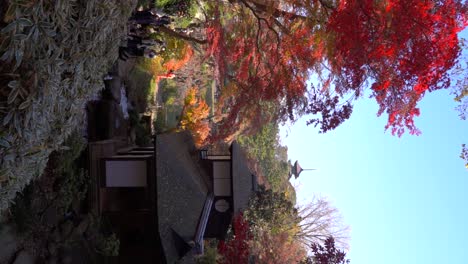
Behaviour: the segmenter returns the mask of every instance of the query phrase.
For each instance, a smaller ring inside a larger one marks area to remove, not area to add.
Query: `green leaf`
[[[14,39],[20,41],[24,40],[28,38],[28,35],[24,34],[15,34],[14,37]]]
[[[13,161],[15,159],[16,155],[12,153],[9,154],[4,156],[3,160],[6,161]]]
[[[40,23],[39,21],[39,26],[43,28],[52,28],[53,26],[54,25],[48,22],[41,21]]]
[[[8,170],[6,169],[0,169],[0,182],[3,182],[8,181]]]
[[[3,139],[0,139],[0,146],[4,147],[5,148],[10,148],[11,145],[10,144],[7,140]]]
[[[14,112],[12,109],[5,117],[3,120],[3,126],[6,126],[10,121],[13,116]]]
[[[21,136],[22,138],[22,129],[20,125],[20,116],[17,114],[15,114],[13,120],[14,118],[14,126],[20,138]]]
[[[56,31],[52,29],[49,29],[45,28],[44,30],[47,36],[51,37],[55,37],[56,35]]]
[[[14,69],[17,69],[21,64],[23,57],[24,52],[23,51],[22,49],[18,49],[20,50],[16,50],[15,55],[16,63]]]
[[[66,146],[61,146],[61,148],[60,146],[58,150],[61,151],[67,151],[71,149],[70,147]]]
[[[12,104],[14,102],[18,95],[20,90],[19,88],[15,88],[17,89],[12,89],[10,93],[9,94],[7,101],[8,104]]]
[[[32,34],[33,38],[33,40],[37,42],[40,34],[40,32],[38,28],[39,27],[36,27],[32,30],[34,30]]]
[[[17,24],[17,22],[15,21],[13,21],[1,30],[0,33],[4,34],[14,30],[16,28]]]
[[[18,108],[18,109],[22,110],[28,107],[29,107],[30,103],[30,101],[28,100],[26,100],[20,104]]]
[[[18,87],[18,81],[16,80],[12,80],[14,81],[10,81],[8,84],[8,87],[12,88],[13,89],[14,89]]]
[[[17,23],[25,27],[32,26],[33,24],[31,20],[25,18],[21,18],[17,20]]]
[[[13,54],[13,50],[9,49],[8,50],[4,52],[2,56],[1,55],[0,60],[9,62],[10,60],[11,62],[11,57]]]

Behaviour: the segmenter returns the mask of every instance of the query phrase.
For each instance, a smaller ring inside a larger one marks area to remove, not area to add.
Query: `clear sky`
[[[404,135],[400,138],[391,135],[390,131],[384,132],[387,116],[376,117],[378,105],[373,99],[362,99],[356,102],[352,117],[335,130],[324,134],[319,134],[314,127],[305,125],[306,118],[298,121],[288,128],[282,128],[282,136],[283,144],[288,146],[288,154],[292,161],[299,160],[302,168],[317,168],[319,171],[303,172],[298,180],[292,182],[298,186],[297,191],[298,203],[302,202],[315,193],[328,197],[342,213],[345,222],[351,226],[351,247],[348,256],[353,264],[416,264],[423,263],[468,264],[468,171],[459,157],[462,143],[468,143],[468,121],[460,120],[455,110],[456,104],[448,90],[427,94],[420,103],[421,115],[415,119],[415,124],[423,131],[421,136]]]

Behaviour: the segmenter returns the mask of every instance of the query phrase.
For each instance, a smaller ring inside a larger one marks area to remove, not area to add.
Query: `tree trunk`
[[[207,40],[206,39],[202,39],[202,40],[177,32],[166,27],[162,26],[158,28],[160,29],[160,31],[165,33],[171,36],[185,40],[190,42],[199,44],[204,45],[202,44],[207,44]]]

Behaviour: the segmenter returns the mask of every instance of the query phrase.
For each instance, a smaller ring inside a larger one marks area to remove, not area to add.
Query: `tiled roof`
[[[194,239],[197,226],[205,201],[208,192],[208,188],[203,180],[202,175],[204,171],[200,166],[197,153],[190,135],[183,133],[159,135],[157,142],[157,161],[158,205],[159,229],[162,242],[168,263],[174,263],[179,258],[175,242],[173,236],[174,231],[182,238],[188,242]]]
[[[248,167],[247,162],[246,155],[237,142],[233,142],[231,147],[232,163],[233,186],[233,190],[234,212],[243,211],[248,206],[248,202],[250,198],[253,193],[253,188],[252,179],[253,181],[252,173]]]

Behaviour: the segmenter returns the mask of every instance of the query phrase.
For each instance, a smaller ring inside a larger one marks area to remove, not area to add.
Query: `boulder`
[[[35,262],[35,257],[33,257],[33,255],[28,252],[24,250],[17,255],[17,256],[14,262],[12,263],[17,264],[34,264]]]
[[[4,260],[6,260],[13,256],[13,255],[16,251],[19,244],[18,238],[16,236],[13,227],[9,225],[0,226],[0,263]]]

